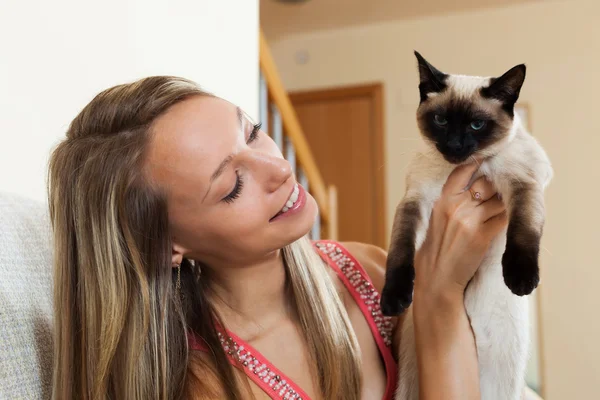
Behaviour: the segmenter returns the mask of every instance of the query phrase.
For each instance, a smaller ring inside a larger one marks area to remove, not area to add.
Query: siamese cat
[[[407,309],[412,301],[415,272],[414,257],[425,238],[433,205],[440,195],[443,186],[453,169],[476,158],[483,159],[474,179],[484,176],[492,183],[507,205],[509,222],[506,230],[493,241],[476,274],[466,288],[464,302],[473,330],[477,346],[481,395],[483,400],[518,400],[522,394],[528,351],[528,313],[526,297],[537,287],[539,280],[538,254],[545,217],[543,192],[553,175],[551,164],[544,150],[526,130],[514,110],[526,73],[526,65],[519,65],[497,78],[445,74],[433,66],[415,51],[418,62],[420,102],[417,111],[418,127],[425,140],[431,147],[429,151],[419,154],[408,167],[406,195],[397,207],[388,257],[385,284],[380,305],[385,315],[399,315]],[[412,307],[405,316],[399,358],[400,379],[396,400],[414,400],[419,398]]]

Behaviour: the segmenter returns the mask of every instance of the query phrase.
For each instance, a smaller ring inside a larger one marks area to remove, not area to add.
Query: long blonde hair
[[[210,96],[191,81],[175,77],[158,76],[111,88],[97,95],[71,123],[65,140],[58,145],[51,157],[49,171],[49,202],[54,234],[54,324],[55,328],[53,390],[53,399],[125,399],[129,400],[174,399],[203,396],[193,391],[201,386],[200,378],[191,373],[192,355],[187,342],[187,332],[193,333],[209,346],[207,366],[216,374],[226,399],[241,399],[242,390],[218,338],[214,323],[220,319],[206,297],[210,282],[199,275],[198,266],[185,259],[181,266],[182,297],[175,290],[175,274],[171,266],[171,244],[165,193],[145,179],[143,168],[146,148],[152,133],[152,122],[175,104],[193,96]],[[323,264],[307,239],[303,238],[282,250],[292,300],[316,373],[315,379],[323,399],[359,399],[361,386],[360,352],[347,315]]]

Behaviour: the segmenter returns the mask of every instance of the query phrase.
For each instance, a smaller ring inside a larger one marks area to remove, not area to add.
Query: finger
[[[476,211],[480,217],[482,222],[486,222],[490,219],[500,214],[506,210],[506,206],[501,200],[496,197],[492,197],[491,199],[482,203],[476,207]]]
[[[508,214],[506,210],[505,211],[489,219],[485,222],[483,226],[484,232],[492,238],[499,234],[508,224]]]
[[[470,182],[473,175],[479,168],[479,163],[474,162],[456,167],[449,176],[444,187],[452,193],[462,193]]]
[[[481,197],[481,201],[486,201],[493,197],[496,193],[496,191],[491,182],[490,182],[484,177],[480,177],[471,185],[470,190],[474,193],[479,193]]]
[[[443,240],[444,233],[446,229],[447,219],[444,213],[439,208],[434,206],[434,208],[430,218],[429,225],[426,236],[425,241],[422,246],[423,247],[427,246],[429,248],[438,251],[441,247]]]

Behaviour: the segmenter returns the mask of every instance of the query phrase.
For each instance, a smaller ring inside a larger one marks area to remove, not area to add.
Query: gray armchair
[[[52,256],[50,241],[50,229],[47,206],[43,203],[0,192],[0,399],[49,399],[51,394],[52,356]]]

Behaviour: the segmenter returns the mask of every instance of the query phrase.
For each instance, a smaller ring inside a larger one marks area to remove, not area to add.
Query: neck
[[[289,317],[290,313],[289,301],[286,295],[286,276],[282,252],[279,250],[252,264],[243,266],[223,265],[210,269],[210,289],[209,298],[226,327],[243,338],[251,338],[257,336],[273,327],[284,318]]]

